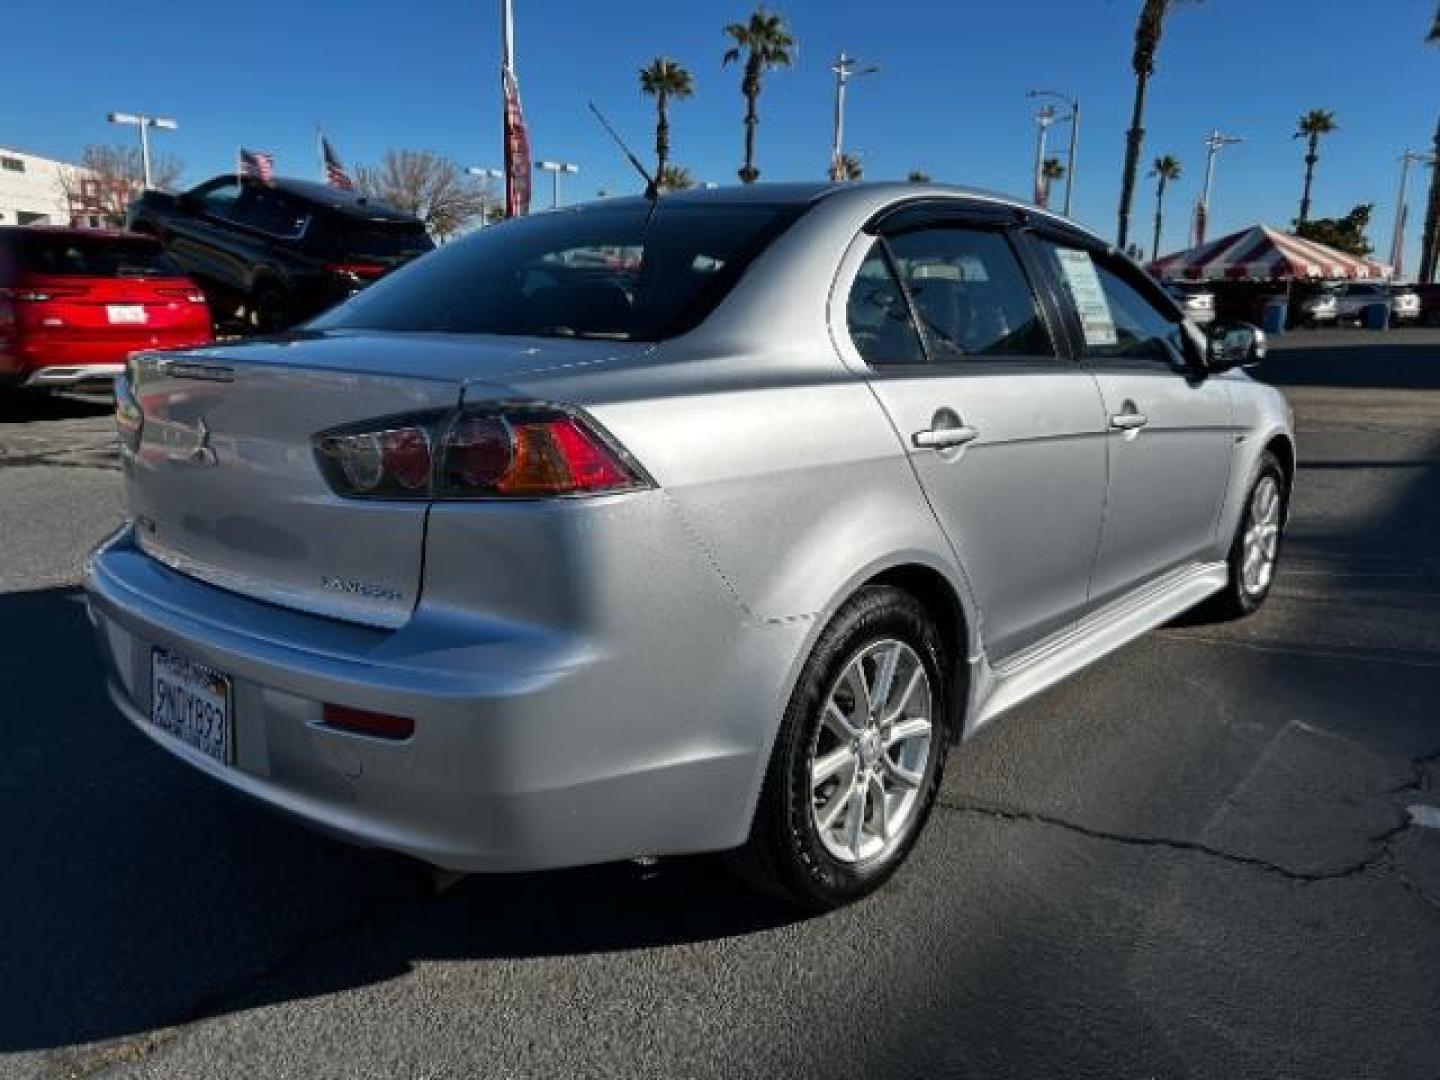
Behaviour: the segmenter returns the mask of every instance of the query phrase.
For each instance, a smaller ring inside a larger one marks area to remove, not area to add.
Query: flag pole
[[[516,217],[517,209],[515,203],[510,146],[510,82],[513,78],[513,13],[511,0],[501,0],[502,44],[502,57],[501,70],[503,116],[502,127],[503,152],[506,171],[505,186],[506,218]]]

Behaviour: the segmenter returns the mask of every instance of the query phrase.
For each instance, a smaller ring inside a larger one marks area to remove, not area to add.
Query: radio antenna
[[[659,192],[657,179],[651,175],[592,101],[587,105],[604,129],[614,141],[632,166],[646,182],[644,197],[652,201],[658,200]]]

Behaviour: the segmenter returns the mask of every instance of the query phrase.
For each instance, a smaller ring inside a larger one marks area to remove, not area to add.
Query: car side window
[[[233,219],[243,224],[275,236],[289,239],[298,237],[303,234],[309,221],[309,216],[279,193],[258,187],[248,187],[238,201],[232,214]]]
[[[849,293],[846,312],[848,330],[852,341],[866,364],[872,366],[925,364],[926,359],[921,340],[911,316],[910,308],[885,252],[884,242],[877,240],[861,265]]]
[[[1086,359],[1147,361],[1172,367],[1184,362],[1183,327],[1177,316],[1161,307],[1132,281],[1133,271],[1082,249],[1044,241],[1040,242],[1057,280],[1061,282],[1075,307],[1080,321]]]
[[[240,194],[240,188],[237,182],[231,181],[211,188],[200,195],[200,200],[207,212],[222,217],[231,218],[237,200]]]
[[[1036,296],[1007,237],[1000,231],[946,225],[916,229],[886,239],[914,307],[932,363],[947,364],[1055,356]]]

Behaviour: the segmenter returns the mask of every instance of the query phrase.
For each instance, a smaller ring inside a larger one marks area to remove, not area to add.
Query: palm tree
[[[1126,248],[1134,189],[1144,137],[1143,120],[1148,83],[1155,70],[1155,59],[1167,15],[1178,0],[1145,0],[1135,29],[1132,67],[1135,77],[1135,89],[1130,127],[1127,133],[1119,212],[1117,247]]]
[[[1181,163],[1173,155],[1167,154],[1154,159],[1149,176],[1157,178],[1156,203],[1151,259],[1158,259],[1163,219],[1163,201],[1167,184],[1180,178],[1181,172]]]
[[[932,178],[928,172],[918,170],[911,170],[907,175],[907,181],[913,183],[930,183]]]
[[[641,93],[655,98],[657,115],[656,134],[656,173],[657,181],[666,171],[670,148],[669,131],[668,105],[671,98],[682,99],[691,97],[695,88],[692,74],[676,61],[667,57],[660,56],[653,59],[648,66],[640,69],[639,78]]]
[[[656,177],[657,185],[661,190],[670,191],[678,191],[687,190],[695,187],[696,183],[688,169],[680,165],[666,164]]]
[[[1047,207],[1052,183],[1063,178],[1066,172],[1065,166],[1056,157],[1048,157],[1042,162],[1041,174],[1040,206]]]
[[[741,181],[747,184],[755,182],[760,174],[754,163],[755,128],[758,123],[756,102],[761,91],[762,76],[767,71],[790,66],[794,59],[795,43],[781,16],[758,6],[745,23],[731,23],[723,29],[735,43],[723,54],[722,65],[744,60],[741,91],[746,100],[744,162],[739,171]]]
[[[1311,202],[1311,190],[1314,166],[1318,161],[1318,147],[1320,137],[1334,132],[1337,128],[1333,111],[1314,108],[1300,117],[1294,137],[1307,139],[1307,152],[1304,158],[1306,168],[1302,195],[1299,211],[1298,224],[1303,224],[1308,220]]]
[[[1440,43],[1440,5],[1437,5],[1437,9],[1434,18],[1433,23],[1426,39],[1430,43]]]
[[[855,155],[850,153],[842,153],[839,161],[838,174],[838,179],[844,181],[853,181],[862,179],[864,170],[862,161]]]

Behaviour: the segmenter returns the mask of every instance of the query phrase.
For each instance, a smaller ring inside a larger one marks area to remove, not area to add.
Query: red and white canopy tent
[[[1159,278],[1174,280],[1246,280],[1279,281],[1316,279],[1325,280],[1384,280],[1391,276],[1392,268],[1375,261],[1343,253],[1324,245],[1258,224],[1193,248],[1165,256],[1149,264],[1150,272]]]

